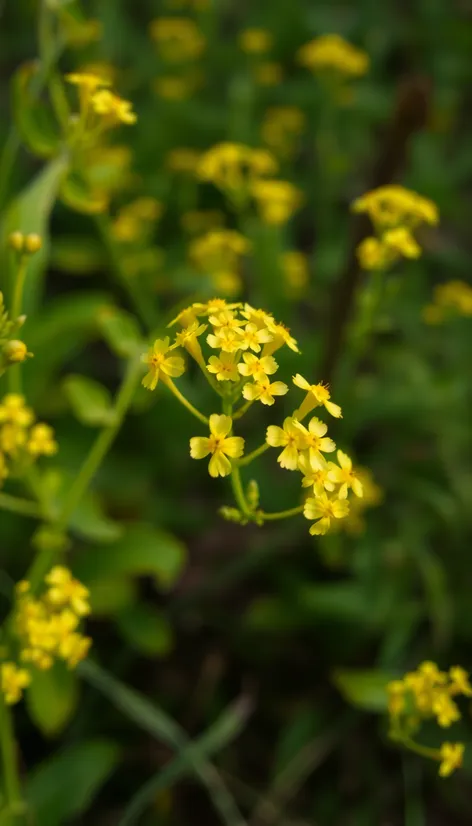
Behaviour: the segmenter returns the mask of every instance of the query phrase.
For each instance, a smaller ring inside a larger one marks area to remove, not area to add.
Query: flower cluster
[[[190,245],[189,250],[190,258],[200,272],[210,276],[212,284],[219,292],[229,296],[239,293],[241,282],[239,272],[240,259],[250,251],[250,243],[245,237],[235,230],[218,229],[209,232],[193,240]]]
[[[33,410],[26,405],[24,397],[20,394],[10,393],[5,396],[0,403],[0,481],[11,473],[19,473],[42,455],[47,456],[54,455],[57,451],[58,447],[54,437],[54,431],[49,425],[42,423],[35,423],[35,416]]]
[[[45,587],[39,597],[32,593],[30,583],[26,580],[18,583],[16,590],[16,602],[13,614],[13,629],[18,648],[17,662],[10,658],[0,665],[0,687],[8,704],[14,704],[21,699],[22,691],[34,678],[34,669],[49,670],[57,660],[65,662],[68,668],[73,669],[86,657],[92,641],[80,632],[80,623],[90,612],[88,589],[72,576],[71,572],[63,566],[54,566],[44,579]]]
[[[402,257],[413,259],[421,256],[421,247],[412,233],[423,224],[435,225],[440,221],[436,204],[422,196],[399,185],[386,185],[367,193],[354,201],[352,207],[354,212],[367,214],[373,224],[375,235],[365,238],[358,247],[357,252],[361,266],[365,269],[384,269],[391,266]]]
[[[434,289],[433,301],[423,309],[423,314],[424,320],[430,324],[439,324],[451,317],[459,315],[459,316],[472,317],[472,287],[468,284],[459,280],[452,280],[436,286]]]
[[[267,312],[242,303],[228,303],[222,299],[214,299],[206,303],[195,303],[181,311],[170,325],[179,324],[182,328],[171,345],[169,337],[156,341],[143,358],[149,370],[143,381],[145,388],[154,389],[160,379],[192,413],[209,427],[209,436],[192,438],[190,444],[191,458],[200,459],[210,456],[209,472],[212,477],[231,475],[240,508],[241,521],[254,521],[261,525],[266,515],[247,499],[240,490],[239,467],[247,464],[270,447],[283,448],[277,459],[281,468],[302,473],[301,487],[310,489],[311,496],[294,510],[313,522],[309,532],[314,535],[327,533],[333,521],[346,517],[349,511],[348,494],[352,491],[356,497],[363,497],[363,486],[349,456],[341,450],[337,450],[337,462],[329,461],[325,456],[336,451],[336,444],[327,434],[327,424],[312,416],[305,427],[303,420],[316,408],[324,408],[332,417],[341,418],[341,408],[331,400],[328,388],[322,384],[311,384],[298,373],[293,377],[293,384],[305,393],[300,405],[283,423],[283,427],[269,425],[263,445],[244,458],[244,439],[233,434],[233,423],[247,412],[254,402],[270,407],[290,390],[287,384],[273,378],[279,367],[275,355],[283,346],[299,354],[298,344],[288,329]],[[184,358],[174,353],[177,347],[183,348],[195,360],[209,383],[221,398],[223,414],[214,413],[207,418],[197,410],[174,385],[172,378],[180,376],[185,370]],[[200,341],[205,336],[211,355],[205,356]],[[231,518],[235,518],[234,509],[229,509]]]
[[[363,75],[369,70],[369,57],[364,51],[355,47],[337,34],[327,34],[314,39],[300,48],[297,55],[299,63],[315,73],[330,71],[335,71],[341,75],[354,77]]]
[[[211,182],[229,196],[237,199],[239,203],[242,198],[246,200],[250,193],[251,186],[260,179],[276,174],[278,170],[278,165],[276,159],[265,149],[255,149],[241,144],[226,142],[216,145],[203,154],[197,169],[197,173],[201,180]]]
[[[150,23],[150,29],[151,37],[156,45],[158,59],[164,71],[154,81],[153,88],[158,96],[167,100],[185,100],[202,82],[201,72],[195,64],[205,51],[206,45],[206,40],[194,20],[186,17],[159,17]]]
[[[448,776],[462,764],[464,744],[444,742],[440,749],[428,749],[424,747],[417,747],[413,738],[424,720],[435,720],[441,728],[448,728],[462,717],[456,701],[458,696],[472,697],[472,689],[467,672],[460,666],[451,667],[448,672],[441,671],[434,662],[426,661],[421,664],[416,671],[408,672],[403,679],[390,682],[387,687],[389,699],[388,704],[392,738],[417,751],[421,749],[424,754],[440,762],[439,775]]]
[[[110,81],[94,74],[82,73],[72,73],[65,76],[67,81],[78,88],[80,108],[79,121],[77,127],[84,134],[94,134],[99,129],[113,128],[121,123],[129,125],[134,124],[137,119],[136,115],[132,110],[132,104],[128,101],[121,98],[109,89]]]

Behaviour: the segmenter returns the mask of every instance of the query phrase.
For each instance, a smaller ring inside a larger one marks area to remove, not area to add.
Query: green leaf
[[[135,318],[125,311],[111,307],[103,309],[98,318],[99,326],[103,337],[112,351],[119,357],[127,358],[144,349],[146,345],[141,335],[138,323]]]
[[[90,426],[101,426],[109,424],[113,421],[114,414],[111,396],[108,390],[102,385],[94,380],[73,373],[64,380],[63,387],[68,400],[77,419],[83,424]]]
[[[36,233],[40,235],[43,241],[41,250],[30,257],[24,293],[23,309],[26,314],[32,313],[40,302],[42,290],[42,278],[49,255],[49,218],[56,199],[61,180],[67,168],[67,160],[62,156],[50,162],[33,180],[13,202],[7,213],[3,228],[3,241],[6,246],[9,234],[17,230],[23,233]]]
[[[16,72],[13,78],[13,113],[18,131],[22,140],[33,153],[44,158],[50,158],[58,154],[61,138],[58,127],[50,111],[44,103],[38,99],[32,88],[34,81],[38,78],[39,62],[29,62],[22,65]]]
[[[339,669],[333,673],[332,678],[334,683],[347,702],[365,711],[383,713],[387,712],[388,697],[386,689],[388,683],[395,678],[394,674],[374,669],[360,670]]]
[[[129,526],[122,538],[118,542],[101,547],[90,548],[77,560],[76,575],[86,583],[113,577],[148,575],[154,578],[159,588],[168,589],[175,583],[182,571],[186,558],[186,550],[184,545],[172,535],[145,524]]]
[[[93,192],[83,179],[79,172],[74,171],[65,178],[60,189],[60,198],[63,203],[75,211],[85,214],[93,215],[101,213],[106,209],[107,203],[101,193]]]
[[[31,773],[26,789],[27,800],[35,814],[35,822],[49,826],[62,826],[72,818],[78,817],[85,813],[94,797],[115,769],[120,759],[120,751],[115,743],[104,739],[95,739],[71,746],[58,752],[44,762]]]
[[[29,713],[31,719],[44,735],[52,737],[61,733],[72,717],[77,707],[79,695],[78,686],[76,675],[61,663],[57,663],[54,667],[47,671],[37,671],[31,683],[26,692],[26,700]]]
[[[137,590],[134,582],[130,579],[118,578],[114,579],[109,578],[88,583],[92,613],[95,616],[113,616],[122,611],[136,601],[137,597]]]
[[[171,650],[173,642],[172,630],[163,613],[148,605],[140,603],[130,606],[120,613],[116,620],[123,636],[130,646],[142,654],[149,657],[164,656]]]
[[[102,508],[98,497],[92,491],[87,491],[84,495],[75,509],[72,517],[70,521],[70,525],[74,533],[90,541],[107,542],[113,542],[118,540],[123,534],[123,526],[107,517]]]

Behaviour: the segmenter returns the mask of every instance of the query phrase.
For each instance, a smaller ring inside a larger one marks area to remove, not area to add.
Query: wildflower
[[[71,572],[66,568],[62,566],[55,566],[51,570],[45,577],[45,581],[49,588],[46,595],[48,602],[55,606],[70,605],[71,609],[79,616],[84,616],[90,613],[89,598],[89,591],[85,586],[72,576]]]
[[[450,694],[461,694],[468,697],[472,697],[472,689],[467,672],[461,666],[455,666],[450,668],[449,675],[451,683],[450,686]]]
[[[222,230],[212,230],[205,235],[192,241],[189,250],[190,256],[197,267],[201,270],[215,274],[222,272],[234,272],[237,268],[241,257],[250,251],[250,242],[242,235],[236,231],[220,229]]]
[[[306,429],[303,424],[297,422],[297,427],[303,436],[304,446],[309,452],[309,458],[312,465],[316,466],[317,462],[322,461],[321,453],[328,452],[332,452],[337,448],[332,439],[326,437],[327,429],[327,425],[316,417],[312,417]]]
[[[151,226],[155,222],[161,217],[163,210],[163,205],[155,199],[150,197],[143,197],[135,200],[121,209],[112,226],[112,231],[115,238],[121,242],[130,242],[143,240]]]
[[[406,705],[405,698],[406,686],[402,680],[395,680],[388,683],[387,687],[388,697],[388,706],[389,714],[394,718],[398,717],[405,709]]]
[[[239,43],[242,50],[250,54],[262,54],[266,52],[271,48],[273,40],[271,33],[265,29],[257,28],[251,28],[243,31],[239,38]]]
[[[351,488],[356,496],[362,498],[363,494],[363,490],[362,483],[357,474],[353,469],[351,458],[341,450],[337,450],[337,458],[339,463],[339,467],[333,463],[330,463],[329,468],[328,478],[333,482],[340,485],[338,495],[340,499],[347,499],[348,489]]]
[[[241,333],[241,338],[239,346],[241,350],[246,350],[250,349],[258,354],[261,350],[261,344],[271,341],[273,337],[267,329],[258,329],[256,325],[249,322]]]
[[[231,417],[224,415],[212,414],[209,419],[210,437],[193,437],[190,441],[190,449],[191,457],[195,459],[201,459],[211,454],[209,465],[209,472],[212,477],[227,476],[231,471],[231,464],[228,457],[236,459],[242,456],[244,451],[244,439],[240,437],[229,436],[232,428],[232,421]]]
[[[211,182],[224,191],[231,193],[237,193],[248,189],[251,182],[260,178],[276,173],[278,166],[276,160],[264,149],[253,149],[245,145],[227,142],[215,145],[202,156],[198,169],[198,174],[201,179]]]
[[[463,757],[465,746],[461,743],[455,743],[443,742],[440,748],[440,755],[441,763],[439,769],[439,775],[442,777],[450,776],[456,769],[462,767]]]
[[[32,410],[25,405],[25,400],[22,395],[14,393],[9,393],[4,397],[0,407],[0,423],[7,422],[18,425],[20,427],[25,428],[30,426],[34,420],[34,415]]]
[[[297,470],[298,466],[300,451],[305,448],[303,435],[297,427],[297,422],[291,417],[287,417],[284,421],[282,428],[272,425],[267,428],[266,441],[271,447],[282,447],[284,448],[277,458],[277,460],[281,467],[290,470]]]
[[[211,356],[207,365],[208,372],[215,374],[218,381],[238,381],[239,377],[238,366],[235,362],[232,354],[223,351],[220,356]]]
[[[301,205],[301,191],[288,181],[268,180],[261,180],[255,182],[252,186],[251,191],[258,205],[263,220],[268,224],[279,225],[285,223]]]
[[[272,341],[268,343],[264,346],[263,353],[264,356],[271,355],[283,346],[286,345],[294,352],[299,353],[298,343],[292,335],[291,336],[290,330],[280,323],[274,323],[273,319],[269,318],[267,326],[272,336]]]
[[[423,223],[434,225],[438,223],[439,217],[437,206],[430,200],[397,184],[390,184],[371,191],[356,199],[352,205],[353,211],[359,213],[367,213],[375,227],[380,230],[402,226],[412,229]]]
[[[179,63],[194,60],[200,56],[206,47],[206,41],[194,21],[185,17],[164,17],[154,20],[150,25],[151,36],[156,43],[159,55],[163,61],[170,63]]]
[[[288,388],[286,384],[280,381],[270,383],[269,377],[261,377],[252,384],[248,383],[243,386],[242,393],[244,398],[249,401],[253,401],[257,400],[266,405],[270,406],[274,404],[275,400],[274,396],[280,396],[284,395],[288,392]]]
[[[175,335],[175,346],[179,346],[184,347],[197,362],[202,366],[204,365],[204,360],[200,344],[197,337],[201,336],[206,330],[208,325],[204,324],[199,325],[197,320],[193,322]]]
[[[23,689],[27,687],[31,681],[31,676],[25,669],[19,668],[12,662],[3,662],[0,667],[0,685],[6,704],[11,705],[16,703],[21,699]]]
[[[27,440],[27,434],[25,430],[21,425],[13,423],[8,423],[3,425],[0,431],[0,448],[4,453],[13,457],[17,455],[18,449],[23,447]]]
[[[151,390],[155,389],[162,375],[175,378],[181,376],[185,370],[185,365],[181,356],[169,356],[166,354],[174,348],[170,346],[170,340],[167,336],[166,338],[156,340],[147,353],[141,356],[141,361],[149,366],[149,371],[142,381],[143,386]]]
[[[303,473],[302,484],[303,487],[312,487],[316,496],[325,490],[332,492],[335,490],[335,485],[329,478],[329,471],[328,464],[324,459],[321,454],[309,454],[303,453],[299,456],[298,469]]]
[[[310,497],[306,500],[304,508],[304,516],[310,520],[317,520],[310,528],[310,535],[324,535],[330,528],[332,519],[341,519],[348,515],[349,509],[348,501],[336,498],[334,499],[329,498],[326,493],[322,493],[315,498]]]
[[[403,255],[404,257],[413,259],[418,258],[421,254],[421,248],[408,228],[404,227],[396,227],[385,232],[382,238],[382,243],[390,250],[399,255]]]
[[[238,370],[241,375],[245,377],[254,377],[255,380],[259,380],[263,379],[267,376],[274,374],[278,368],[276,360],[271,356],[258,357],[251,353],[244,352],[242,356],[243,361],[238,364]]]
[[[373,236],[369,236],[362,240],[357,247],[356,252],[361,268],[365,270],[370,270],[383,269],[393,261],[395,257],[386,245],[379,239]]]
[[[249,322],[254,324],[259,328],[276,326],[273,316],[261,309],[256,309],[247,303],[245,303],[241,313],[247,320]]]
[[[60,643],[58,652],[60,656],[66,663],[69,669],[73,669],[83,660],[87,657],[92,642],[91,638],[82,635],[78,633],[72,633],[65,637]]]
[[[27,358],[32,356],[32,353],[28,352],[26,344],[20,340],[10,340],[3,346],[2,351],[5,360],[5,364],[13,364],[25,361]]]
[[[112,124],[121,123],[129,125],[136,123],[137,117],[133,111],[131,102],[123,99],[106,89],[102,89],[94,93],[91,99],[91,104],[94,111],[98,114],[107,117]]]
[[[307,394],[297,413],[297,419],[301,419],[314,408],[318,406],[324,406],[331,415],[336,418],[340,418],[342,414],[341,408],[337,405],[330,401],[330,394],[327,386],[322,384],[312,385],[300,374],[296,374],[293,378],[293,383],[301,389],[305,390]]]
[[[29,453],[34,456],[44,455],[49,456],[54,455],[58,449],[58,445],[54,438],[54,432],[52,428],[45,424],[36,424],[30,432],[28,440],[26,444],[26,448]]]
[[[89,100],[92,94],[101,88],[110,86],[111,84],[109,80],[95,73],[78,72],[65,75],[65,80],[69,83],[78,87],[79,89],[79,94],[82,102]]]
[[[432,710],[436,717],[438,724],[445,729],[453,723],[460,719],[460,713],[456,704],[451,698],[447,690],[436,690],[432,703]]]
[[[369,57],[364,51],[355,47],[336,34],[327,34],[314,39],[299,49],[297,56],[299,63],[314,72],[331,70],[347,76],[355,77],[364,75],[369,69]]]

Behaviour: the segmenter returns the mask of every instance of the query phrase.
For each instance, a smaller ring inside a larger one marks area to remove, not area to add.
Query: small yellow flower
[[[245,399],[249,401],[259,400],[262,404],[270,406],[275,403],[275,397],[285,395],[288,391],[288,387],[285,383],[278,381],[271,383],[268,377],[266,376],[256,380],[253,384],[249,383],[245,384],[242,390],[242,394]]]
[[[0,430],[0,449],[6,454],[13,457],[18,453],[19,448],[23,448],[26,443],[27,439],[27,434],[25,430],[21,425],[14,423],[5,423]]]
[[[277,458],[278,463],[284,468],[288,470],[298,470],[298,464],[300,451],[305,448],[305,444],[303,435],[297,427],[296,421],[291,417],[287,417],[284,421],[283,428],[272,425],[267,428],[266,441],[271,447],[282,447],[284,448]]]
[[[449,671],[449,675],[451,682],[450,692],[453,694],[461,694],[468,697],[472,697],[472,689],[467,672],[461,666],[452,666]]]
[[[338,495],[340,499],[347,499],[348,489],[351,488],[356,496],[362,498],[363,494],[363,490],[362,483],[357,474],[353,469],[351,458],[341,450],[337,450],[337,458],[339,463],[339,467],[330,462],[329,469],[328,478],[333,482],[340,485]]]
[[[180,63],[194,60],[202,54],[206,46],[206,41],[194,21],[186,17],[161,17],[151,22],[150,33],[157,46],[158,53],[162,60],[168,63]]]
[[[11,393],[5,396],[0,406],[0,423],[6,422],[14,424],[25,428],[30,426],[34,420],[34,414],[32,410],[25,406],[25,399],[21,394]]]
[[[361,268],[365,270],[370,270],[383,269],[390,265],[396,256],[376,237],[370,236],[363,239],[357,247],[356,252]]]
[[[250,54],[262,54],[266,52],[271,48],[273,41],[272,34],[267,30],[260,28],[250,28],[245,30],[240,34],[239,43],[242,50]]]
[[[304,516],[310,520],[317,520],[310,528],[310,535],[323,535],[330,529],[332,519],[342,519],[348,515],[349,509],[348,501],[336,498],[334,499],[329,498],[326,493],[321,493],[318,497],[314,498],[310,497],[306,500],[304,508]]]
[[[406,708],[406,699],[405,701],[406,686],[402,680],[394,680],[387,685],[388,699],[388,710],[390,715],[395,718],[399,716]]]
[[[112,123],[121,123],[129,125],[136,123],[137,117],[133,111],[131,102],[123,99],[106,89],[102,89],[94,93],[91,99],[91,104],[94,111],[98,114],[109,118]]]
[[[369,57],[364,51],[355,47],[337,34],[327,34],[316,38],[299,49],[297,56],[299,63],[314,72],[331,70],[347,76],[363,76],[369,69]]]
[[[266,223],[274,225],[280,225],[286,223],[289,219],[300,206],[302,202],[302,198],[301,191],[288,181],[270,180],[262,180],[254,182],[251,189],[252,194],[256,201],[262,218]]]
[[[237,192],[248,189],[251,182],[259,178],[275,174],[278,168],[278,164],[271,154],[265,150],[253,148],[240,144],[226,142],[215,145],[202,156],[198,170],[199,177],[203,180],[211,182],[224,191]]]
[[[11,364],[20,363],[26,360],[27,358],[32,357],[33,354],[28,351],[25,343],[20,340],[10,340],[3,346],[2,351],[6,364]]]
[[[141,356],[141,361],[149,366],[149,371],[144,378],[142,382],[143,386],[151,390],[155,389],[161,377],[164,381],[166,376],[174,378],[182,375],[185,370],[185,364],[183,358],[179,356],[167,356],[168,352],[174,348],[170,346],[170,340],[168,337],[156,340],[147,353]]]
[[[77,633],[73,633],[68,636],[60,643],[58,652],[62,659],[64,659],[69,669],[75,668],[80,662],[86,658],[92,643],[92,639]]]
[[[207,370],[211,373],[215,374],[218,381],[238,381],[240,377],[239,378],[238,366],[235,362],[232,354],[223,351],[218,358],[218,356],[211,356],[207,365]]]
[[[263,353],[264,356],[271,355],[283,346],[286,346],[294,352],[299,353],[298,343],[292,335],[291,336],[290,330],[280,323],[276,323],[269,317],[267,324],[268,329],[272,335],[272,341],[268,343],[264,346]]]
[[[192,458],[201,459],[211,454],[209,465],[209,472],[212,477],[225,476],[231,474],[231,463],[228,457],[236,459],[242,456],[244,451],[244,439],[240,437],[229,436],[232,428],[232,421],[231,417],[224,415],[212,414],[209,419],[210,437],[193,437],[190,441],[190,453]]]
[[[323,458],[321,454],[327,452],[333,452],[336,448],[334,441],[326,436],[327,430],[327,425],[318,418],[314,417],[309,421],[308,429],[298,421],[296,425],[300,433],[304,443],[304,448],[308,450],[310,463],[316,467],[317,463],[322,462]]]
[[[272,315],[261,309],[257,309],[246,303],[241,311],[241,315],[245,317],[249,323],[253,323],[260,329],[266,327],[271,329],[273,333],[272,327],[277,327],[276,323]]]
[[[284,158],[290,157],[293,153],[296,146],[297,139],[302,132],[305,125],[305,116],[300,108],[293,106],[270,107],[265,114],[261,129],[261,137],[270,150]]]
[[[293,383],[301,389],[305,390],[307,394],[297,413],[297,418],[301,419],[314,408],[318,406],[324,406],[331,415],[336,418],[340,418],[342,414],[341,408],[337,405],[330,401],[330,394],[327,386],[322,384],[312,385],[300,374],[296,374],[293,378]]]
[[[175,346],[179,346],[184,347],[197,362],[202,366],[204,365],[204,359],[198,339],[207,329],[207,324],[198,325],[198,321],[195,321],[175,335]]]
[[[259,329],[254,323],[248,323],[242,332],[239,346],[241,350],[246,350],[250,349],[258,354],[261,350],[261,345],[266,343],[272,341],[273,337],[267,329]]]
[[[367,213],[377,230],[382,230],[401,226],[413,229],[423,223],[434,225],[438,223],[439,219],[438,209],[435,203],[413,191],[396,184],[390,184],[378,188],[367,193],[355,200],[352,205],[352,211],[359,213]]]
[[[27,451],[32,455],[36,457],[42,455],[50,456],[55,454],[59,448],[54,438],[54,430],[49,426],[41,423],[36,425],[31,429],[26,446]]]
[[[316,497],[325,490],[332,492],[335,490],[335,485],[329,478],[329,469],[328,464],[320,454],[314,455],[302,453],[299,458],[298,469],[303,473],[302,484],[303,487],[312,487]]]
[[[443,742],[440,748],[440,755],[441,763],[439,769],[439,775],[442,777],[450,776],[456,769],[462,767],[463,757],[465,746],[461,743],[455,743]]]
[[[12,662],[3,662],[0,667],[0,682],[2,693],[4,694],[5,702],[9,705],[15,704],[21,700],[23,689],[27,687],[31,681],[31,676],[25,669],[19,668]]]
[[[99,88],[106,87],[111,85],[110,81],[98,75],[98,74],[82,72],[65,74],[65,80],[71,84],[79,87],[79,90],[84,92],[89,96]]]
[[[414,259],[418,258],[421,254],[421,248],[409,229],[405,227],[398,227],[386,231],[382,237],[383,244],[390,250],[399,255],[402,255],[407,258]]]
[[[453,723],[460,719],[461,716],[458,708],[456,704],[451,698],[446,690],[437,690],[432,703],[432,709],[439,725],[444,728],[448,727]]]
[[[73,577],[69,569],[62,566],[54,566],[45,578],[45,582],[49,586],[46,597],[50,604],[56,606],[62,606],[69,605],[74,612],[79,616],[85,616],[90,613],[89,596],[89,590],[78,580]]]
[[[274,374],[278,368],[278,364],[272,356],[268,356],[258,357],[252,353],[244,352],[242,357],[243,361],[238,364],[238,370],[241,375],[245,377],[252,377],[256,380],[264,379],[267,376]]]

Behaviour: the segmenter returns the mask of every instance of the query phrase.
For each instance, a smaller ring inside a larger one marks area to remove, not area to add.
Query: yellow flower
[[[300,206],[302,201],[301,191],[288,181],[270,180],[261,180],[255,182],[252,186],[251,191],[257,203],[262,218],[267,224],[280,225],[286,222]]]
[[[239,43],[242,50],[250,54],[262,54],[271,48],[273,40],[272,34],[267,30],[260,28],[249,28],[242,32],[239,37]]]
[[[277,162],[270,153],[262,149],[255,149],[241,144],[225,142],[215,145],[202,156],[198,169],[198,175],[203,180],[211,182],[224,191],[235,193],[248,189],[251,182],[261,177],[276,174],[278,167]]]
[[[349,511],[349,506],[347,500],[341,500],[337,498],[331,499],[324,493],[321,494],[315,498],[310,497],[306,500],[304,508],[304,516],[310,520],[318,520],[310,528],[310,534],[315,535],[323,535],[329,530],[332,519],[341,519],[347,516]]]
[[[267,324],[269,330],[273,337],[271,342],[265,344],[263,351],[263,356],[271,355],[283,346],[286,345],[294,352],[299,353],[298,343],[291,334],[289,329],[280,323],[276,323],[269,317]]]
[[[257,309],[246,303],[240,313],[247,319],[248,322],[253,323],[259,328],[268,327],[273,332],[272,326],[277,326],[272,315],[261,309]]]
[[[278,368],[278,364],[272,356],[258,357],[251,353],[244,352],[242,357],[243,361],[238,364],[238,370],[241,375],[245,377],[254,377],[255,380],[259,380],[263,379],[267,376],[274,374]]]
[[[65,637],[61,642],[59,646],[59,656],[66,661],[68,668],[72,669],[76,667],[78,663],[85,659],[89,651],[92,642],[91,638],[82,635],[77,633],[73,633]]]
[[[361,268],[367,270],[383,269],[393,261],[395,257],[389,249],[376,237],[371,236],[364,238],[357,247],[356,252]]]
[[[282,447],[284,448],[277,458],[277,460],[281,467],[290,470],[298,470],[299,455],[300,451],[305,448],[303,435],[297,427],[296,421],[291,417],[287,417],[284,421],[283,428],[272,425],[267,428],[266,441],[271,447]]]
[[[232,271],[236,269],[240,258],[248,253],[250,249],[250,242],[242,235],[236,231],[223,229],[219,230],[212,230],[205,235],[192,241],[189,248],[190,256],[197,267],[204,271],[215,273],[221,271]]]
[[[231,354],[226,352],[222,352],[219,357],[215,356],[211,356],[207,365],[207,370],[211,373],[216,374],[217,381],[238,381],[239,379],[238,367],[234,360],[234,356]]]
[[[439,769],[439,775],[442,777],[450,776],[456,769],[462,767],[463,757],[465,746],[461,743],[455,743],[443,742],[440,748],[440,755],[441,763]]]
[[[129,125],[136,123],[137,117],[133,111],[131,102],[123,99],[106,89],[94,93],[91,99],[91,104],[93,109],[97,114],[105,116],[113,123],[121,123]]]
[[[199,57],[206,47],[206,41],[194,21],[186,17],[164,17],[154,20],[150,25],[150,33],[157,45],[158,53],[162,60],[169,63],[179,63],[193,60]]]
[[[147,353],[141,356],[141,361],[149,366],[149,371],[144,378],[142,382],[143,386],[151,390],[155,389],[161,376],[165,382],[165,376],[174,378],[182,375],[185,370],[184,360],[179,356],[169,356],[166,354],[174,348],[170,346],[170,340],[168,337],[156,340]]]
[[[90,613],[89,596],[89,591],[81,582],[73,577],[69,569],[62,566],[55,566],[51,570],[45,577],[45,582],[49,586],[46,596],[47,601],[52,605],[57,606],[62,606],[69,605],[74,612],[79,616],[85,616]]]
[[[380,230],[402,226],[412,229],[423,223],[434,225],[439,222],[439,214],[436,204],[415,192],[396,184],[390,184],[371,191],[355,200],[352,205],[353,211],[359,213],[367,213],[375,227]]]
[[[29,453],[34,456],[44,455],[49,456],[54,455],[58,449],[58,445],[54,438],[54,432],[52,428],[45,424],[36,424],[31,430],[26,444],[26,448]]]
[[[406,706],[405,695],[406,687],[403,681],[399,680],[394,680],[387,685],[388,699],[388,709],[389,713],[393,718],[397,717],[405,710]]]
[[[27,687],[31,681],[31,676],[25,669],[19,668],[12,662],[3,662],[0,667],[0,681],[1,689],[7,704],[10,705],[14,704],[21,700],[23,689]]]
[[[332,463],[329,464],[329,471],[328,476],[329,480],[340,485],[338,495],[340,499],[347,499],[348,489],[351,488],[356,496],[362,498],[363,494],[363,490],[362,483],[357,474],[353,469],[351,458],[341,450],[337,450],[337,458],[339,463],[339,467]]]
[[[397,227],[385,232],[382,238],[383,244],[390,250],[397,254],[402,255],[407,258],[415,259],[421,255],[421,248],[408,228],[404,227]]]
[[[130,242],[144,240],[147,234],[152,227],[152,224],[160,218],[163,212],[163,204],[151,197],[141,197],[128,204],[121,209],[113,223],[112,230],[114,237],[121,242]]]
[[[225,476],[229,475],[231,471],[231,463],[228,457],[236,459],[242,456],[244,451],[244,439],[240,437],[229,436],[232,428],[232,421],[231,417],[224,415],[212,414],[209,419],[210,437],[193,437],[190,441],[190,449],[191,457],[195,459],[201,459],[211,454],[209,465],[209,472],[212,477]]]
[[[321,461],[322,464],[323,458],[320,453],[328,452],[332,452],[337,448],[332,439],[326,436],[327,430],[327,425],[314,416],[310,421],[307,429],[304,425],[297,421],[296,425],[303,439],[305,449],[308,449],[310,462],[315,467]]]
[[[278,381],[271,383],[267,376],[263,377],[262,376],[252,384],[250,383],[245,384],[242,390],[242,394],[245,399],[249,401],[253,401],[257,400],[266,405],[270,406],[274,404],[275,400],[275,396],[280,396],[284,395],[288,392],[288,388],[285,383]]]
[[[14,423],[5,423],[0,430],[0,449],[5,453],[13,457],[17,454],[19,448],[23,448],[26,443],[27,439],[27,434],[25,430],[21,425]]]
[[[456,704],[449,695],[447,689],[442,690],[436,690],[432,705],[432,710],[436,718],[439,725],[444,728],[448,727],[453,723],[460,719],[461,716],[458,708]]]
[[[327,386],[322,384],[312,385],[300,374],[296,374],[293,378],[293,383],[301,389],[305,390],[307,394],[302,404],[297,412],[297,418],[301,419],[314,408],[318,406],[324,406],[331,415],[336,418],[340,418],[342,414],[341,408],[337,405],[330,401],[330,394]]]
[[[302,453],[299,458],[298,468],[303,473],[302,484],[303,487],[312,487],[315,495],[319,496],[324,490],[331,492],[335,490],[335,486],[328,476],[328,464],[320,454],[311,454]]]
[[[258,329],[256,325],[252,323],[248,323],[242,332],[239,347],[240,349],[245,350],[250,349],[258,354],[261,350],[261,344],[263,344],[271,341],[273,337],[267,329]]]
[[[369,69],[369,57],[364,51],[355,47],[336,34],[327,34],[314,39],[299,49],[297,56],[299,63],[314,72],[326,70],[333,70],[348,76],[363,76]]]
[[[472,697],[472,689],[467,672],[461,666],[455,666],[450,668],[449,675],[451,682],[450,692],[453,694],[461,694],[468,697]]]
[[[199,325],[197,320],[195,321],[175,335],[175,346],[183,346],[197,362],[202,366],[204,366],[204,359],[198,337],[206,331],[208,325],[204,324]]]
[[[14,340],[10,340],[5,343],[2,349],[2,353],[4,360],[4,364],[13,364],[20,363],[33,356],[33,354],[28,351],[25,342],[15,339]]]
[[[0,423],[6,422],[14,424],[24,428],[29,427],[34,420],[34,414],[32,410],[25,406],[25,399],[21,394],[11,393],[5,396],[0,406]]]

